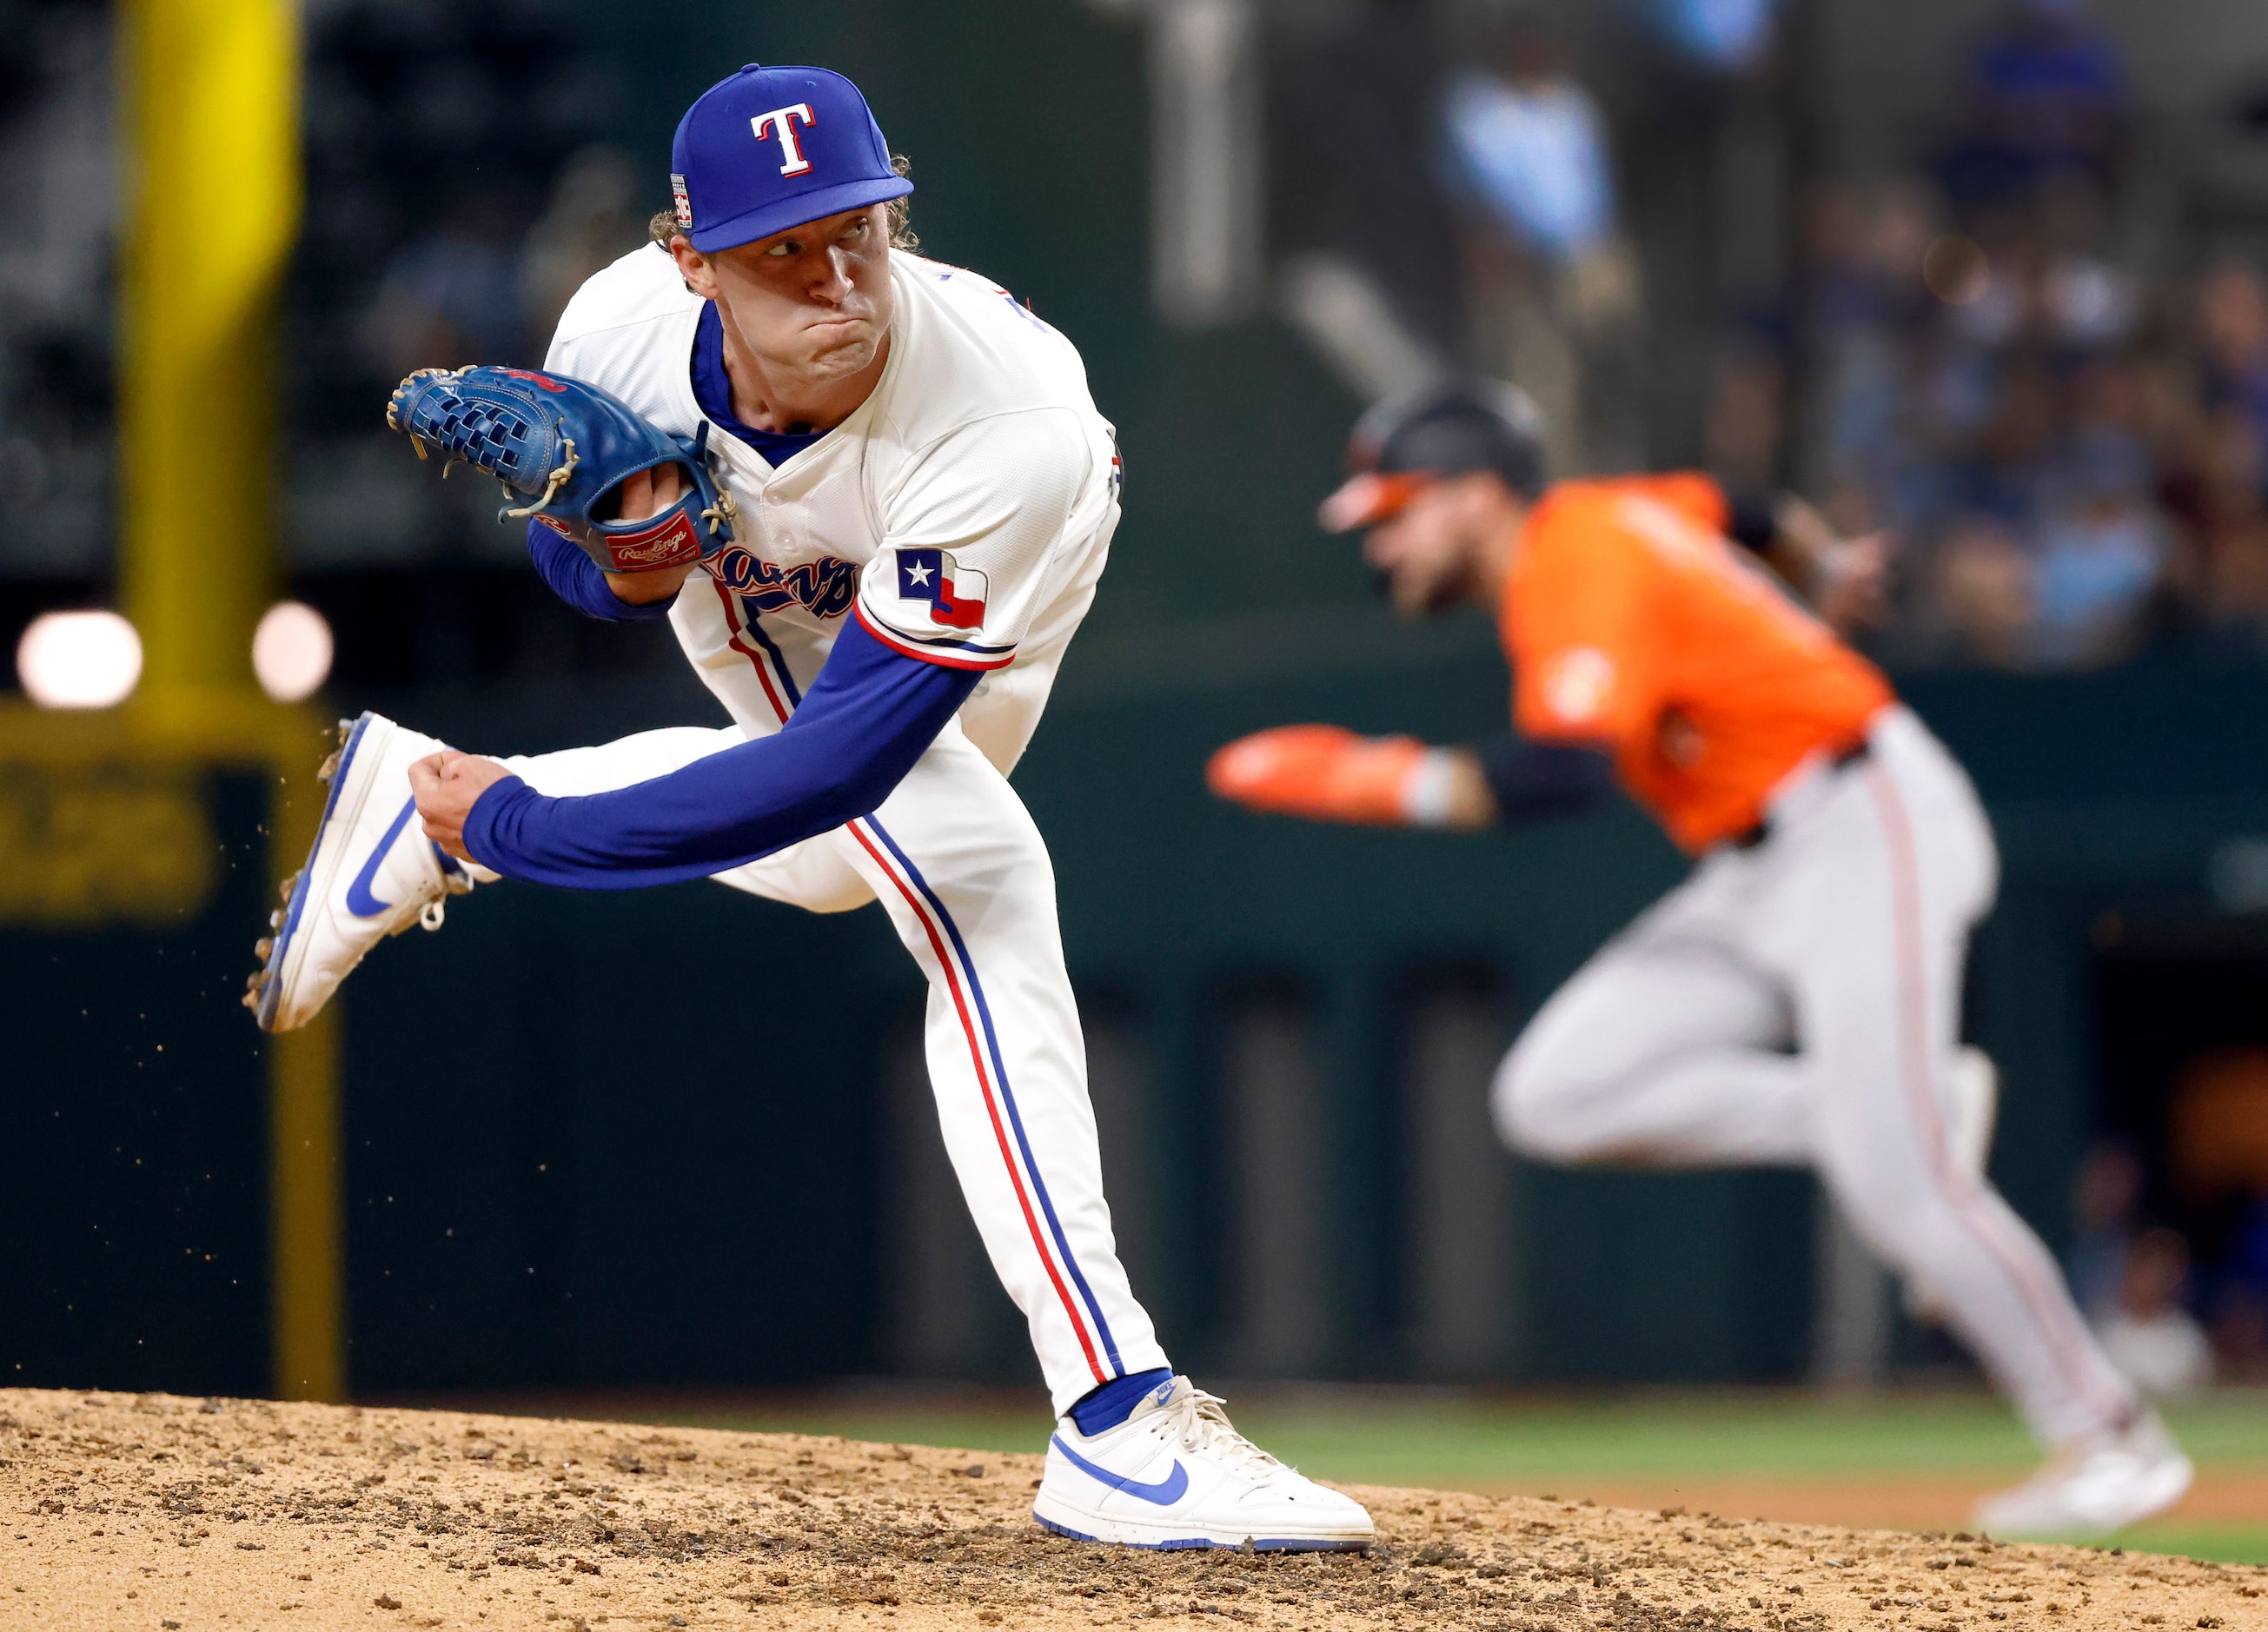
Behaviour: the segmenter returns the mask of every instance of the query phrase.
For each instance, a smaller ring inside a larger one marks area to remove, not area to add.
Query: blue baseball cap
[[[696,249],[708,252],[748,243],[807,222],[909,195],[913,185],[893,172],[887,143],[861,93],[849,79],[827,69],[805,66],[770,67],[752,63],[707,90],[682,116],[673,140],[672,185],[678,223]]]

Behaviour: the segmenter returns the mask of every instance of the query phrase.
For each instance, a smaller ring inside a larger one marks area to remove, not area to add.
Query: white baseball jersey
[[[735,541],[689,579],[671,615],[687,653],[745,728],[773,730],[817,673],[845,615],[855,615],[894,650],[951,666],[998,671],[1013,663],[1028,636],[1066,636],[1087,603],[1116,521],[1118,467],[1112,428],[1094,408],[1077,350],[996,283],[968,271],[894,251],[890,265],[897,304],[889,354],[876,389],[853,415],[778,468],[729,431],[711,428],[721,477],[740,506]],[[664,430],[691,436],[704,418],[693,393],[689,364],[702,306],[666,251],[648,245],[591,277],[564,311],[546,367],[604,386]]]
[[[894,253],[896,308],[890,353],[876,390],[853,415],[777,469],[736,437],[711,429],[725,481],[740,508],[736,542],[687,579],[670,615],[688,658],[737,722],[726,730],[674,729],[507,763],[541,793],[566,797],[629,786],[780,729],[817,673],[847,615],[895,649],[927,661],[988,672],[967,703],[876,812],[718,877],[731,887],[823,912],[880,901],[930,985],[924,1041],[944,1141],[992,1262],[1021,1311],[1058,1411],[1101,1383],[1167,1364],[1118,1259],[1101,1175],[1076,1003],[1063,960],[1049,855],[1005,776],[1035,725],[1060,660],[1093,597],[1117,518],[1116,448],[1070,344],[981,276]],[[547,366],[608,388],[659,426],[688,436],[703,423],[690,379],[701,307],[666,254],[651,246],[624,257],[588,282],[564,312]]]

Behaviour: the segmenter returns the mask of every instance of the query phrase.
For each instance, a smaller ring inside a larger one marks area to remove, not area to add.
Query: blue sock
[[[1123,1423],[1145,1394],[1160,1385],[1171,1383],[1174,1374],[1170,1368],[1162,1367],[1120,1378],[1094,1388],[1072,1405],[1069,1412],[1080,1435],[1090,1437]]]

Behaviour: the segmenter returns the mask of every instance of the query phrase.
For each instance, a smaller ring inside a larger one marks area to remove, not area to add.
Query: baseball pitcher
[[[1006,778],[1035,728],[1064,651],[1093,599],[1118,518],[1119,459],[1072,345],[987,278],[912,254],[901,215],[910,190],[857,88],[824,69],[750,65],[703,93],[676,129],[671,211],[655,239],[592,277],[565,310],[543,371],[481,368],[412,375],[388,411],[422,456],[468,462],[502,481],[540,571],[563,599],[600,619],[665,618],[733,725],[654,731],[602,746],[505,761],[472,757],[374,714],[351,724],[335,760],[320,835],[273,925],[248,1001],[268,1030],[303,1025],[379,937],[439,917],[446,896],[501,878],[611,890],[704,877],[821,912],[880,901],[930,983],[925,1046],[946,1145],[997,1273],[1024,1314],[1059,1417],[1034,1514],[1061,1533],[1139,1547],[1362,1547],[1373,1530],[1361,1506],[1304,1478],[1236,1434],[1217,1400],[1174,1373],[1116,1257],[1046,846]]]

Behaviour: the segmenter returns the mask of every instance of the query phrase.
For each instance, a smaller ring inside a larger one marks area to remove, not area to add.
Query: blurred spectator
[[[1776,349],[1764,341],[1743,338],[1722,349],[1714,371],[1704,431],[1705,457],[1709,468],[1731,489],[1755,491],[1773,489],[1783,484],[1778,461],[1786,431],[1786,375]]]
[[[2200,283],[2198,298],[2198,326],[2203,349],[2205,406],[2215,420],[2219,435],[2228,439],[2220,449],[2220,466],[2234,486],[2259,494],[2268,466],[2268,283],[2258,268],[2242,261],[2225,260],[2210,268]]]
[[[2258,656],[2268,643],[2268,289],[2257,268],[2242,261],[2223,260],[2210,265],[2198,283],[2190,336],[2197,353],[2161,371],[2154,389],[2154,441],[2162,469],[2161,488],[2188,540],[2182,589],[2206,649],[2239,656]]]
[[[1440,253],[1442,223],[1453,211],[1437,177],[1439,63],[1423,0],[1353,0],[1330,7],[1272,8],[1266,29],[1268,243],[1278,261],[1295,264],[1326,256],[1351,267],[1388,303],[1393,322],[1447,360],[1462,347],[1462,297],[1456,259]]]
[[[1655,32],[1678,55],[1697,66],[1716,72],[1737,72],[1756,66],[1771,48],[1779,0],[1646,0],[1644,16]]]
[[[2228,1375],[2268,1378],[2268,1048],[2240,1047],[2203,1051],[2183,1066],[2167,1116],[2168,1172],[2176,1194],[2205,1227],[2214,1341]]]
[[[2125,75],[2113,46],[2079,0],[2018,0],[1975,48],[1968,65],[1969,101],[1963,129],[1945,166],[1948,187],[1963,205],[2001,202],[2026,195],[2058,174],[2077,170],[2107,184],[2112,176],[2126,112]]]
[[[1544,411],[1554,469],[1565,473],[1637,462],[1631,344],[1639,306],[1636,260],[1617,235],[1612,160],[1603,121],[1593,99],[1570,74],[1556,38],[1538,16],[1520,11],[1498,25],[1482,67],[1465,68],[1448,77],[1439,98],[1440,141],[1448,187],[1464,205],[1466,278],[1476,363],[1483,371],[1506,377],[1528,390]]]
[[[2212,535],[2196,591],[2198,609],[2209,644],[2237,656],[2258,657],[2268,640],[2268,518],[2256,512],[2225,521]]]
[[[2160,503],[2169,474],[2197,439],[2173,428],[2192,421],[2168,393],[2181,371],[2149,366],[2130,351],[2138,302],[2131,281],[2092,251],[2101,216],[2084,187],[2051,187],[2029,214],[1997,217],[1984,243],[1948,227],[1941,203],[1911,180],[1872,196],[1833,190],[1815,206],[1810,319],[1818,371],[1810,403],[1811,483],[1852,497],[1863,514],[1854,524],[1894,526],[1919,570],[1909,574],[1904,617],[1888,639],[1889,655],[1901,661],[1951,660],[2029,669],[2087,666],[2127,657],[2161,627],[2165,595],[2199,574],[2187,536]],[[2250,550],[2236,549],[2222,584],[2231,606],[2251,606]]]
[[[420,366],[525,362],[525,325],[508,243],[501,240],[489,200],[471,199],[458,203],[438,232],[404,246],[388,264],[362,326],[364,343],[373,362],[396,379]]]
[[[2224,1371],[2233,1379],[2268,1382],[2268,1190],[2254,1197],[2220,1266],[2220,1284],[2213,1303],[2213,1336]]]
[[[2020,530],[2039,512],[2049,491],[2049,480],[2063,423],[2064,396],[2044,358],[2035,354],[2009,357],[1999,365],[1993,411],[1966,459],[1962,482],[1965,507]]]
[[[2107,232],[2107,199],[2099,187],[2088,177],[2070,173],[2045,185],[2037,199],[2036,218],[2040,258],[2037,289],[2033,296],[2041,314],[2043,328],[2054,343],[2080,354],[2096,353],[2124,342],[2132,334],[2139,311],[2135,281],[2103,254],[2102,246]]]
[[[1998,667],[2020,667],[2025,656],[2025,635],[2032,621],[2035,590],[2032,564],[2017,541],[2004,526],[1984,517],[1969,517],[1955,525],[1940,544],[1935,557],[1933,623],[1950,639],[1952,654],[1964,660]]]
[[[518,283],[522,314],[532,345],[546,347],[560,313],[585,279],[646,241],[641,188],[627,158],[612,147],[592,145],[573,155],[561,170],[545,211],[530,230],[520,253]]]
[[[2126,655],[2139,629],[2140,617],[2163,569],[2169,548],[2162,523],[2146,498],[2149,474],[2146,455],[2130,440],[2108,432],[2076,439],[2036,531],[2034,609],[2029,658],[2040,665],[2095,664]]]
[[[2219,1374],[2228,1382],[2268,1383],[2268,1297],[2243,1285],[2223,1286],[2214,1303],[2212,1334]]]
[[[1462,192],[1520,246],[1555,264],[1572,261],[1597,250],[1613,229],[1614,182],[1602,120],[1590,96],[1567,75],[1554,42],[1538,22],[1523,18],[1505,27],[1489,69],[1466,69],[1451,77],[1443,93],[1442,115],[1454,176]]]
[[[1873,516],[1897,519],[1904,506],[1895,497],[1901,470],[1921,449],[1906,445],[1906,397],[1932,394],[1929,364],[1911,342],[1926,338],[1917,319],[1930,298],[1922,281],[1925,253],[1940,228],[1935,196],[1918,184],[1901,184],[1876,193],[1830,182],[1809,197],[1804,218],[1808,267],[1806,324],[1809,367],[1805,483],[1816,490],[1852,494]]]
[[[2123,1143],[2099,1143],[2084,1159],[2074,1183],[2073,1200],[2075,1230],[2069,1259],[2069,1276],[2076,1300],[2093,1320],[2107,1320],[2118,1305],[2126,1279],[2128,1257],[2133,1245],[2144,1176],[2136,1155]]]
[[[2191,1393],[2208,1386],[2213,1378],[2213,1355],[2205,1330],[2183,1304],[2191,1265],[2188,1245],[2179,1233],[2161,1227],[2146,1231],[2134,1241],[2126,1256],[2118,1299],[2109,1314],[2097,1320],[2097,1334],[2110,1359],[2143,1392],[2160,1398]]]
[[[2253,530],[2257,499],[2231,506],[2230,447],[2214,448],[2199,381],[2211,379],[2213,401],[2267,404],[2268,293],[2247,268],[2225,270],[2209,283],[2191,353],[2147,325],[2154,294],[2104,250],[2124,167],[2127,92],[2118,56],[2078,0],[2018,0],[1967,55],[1965,90],[1933,180],[1911,175],[1871,191],[1830,183],[1808,201],[1801,345],[1805,371],[1797,475],[1845,528],[1889,527],[1905,566],[1898,613],[1880,639],[1887,659],[2055,670],[2118,661],[2165,633],[2231,626],[2245,642],[2268,601],[2268,529]],[[2228,410],[2223,425],[2268,423],[2268,408]]]

